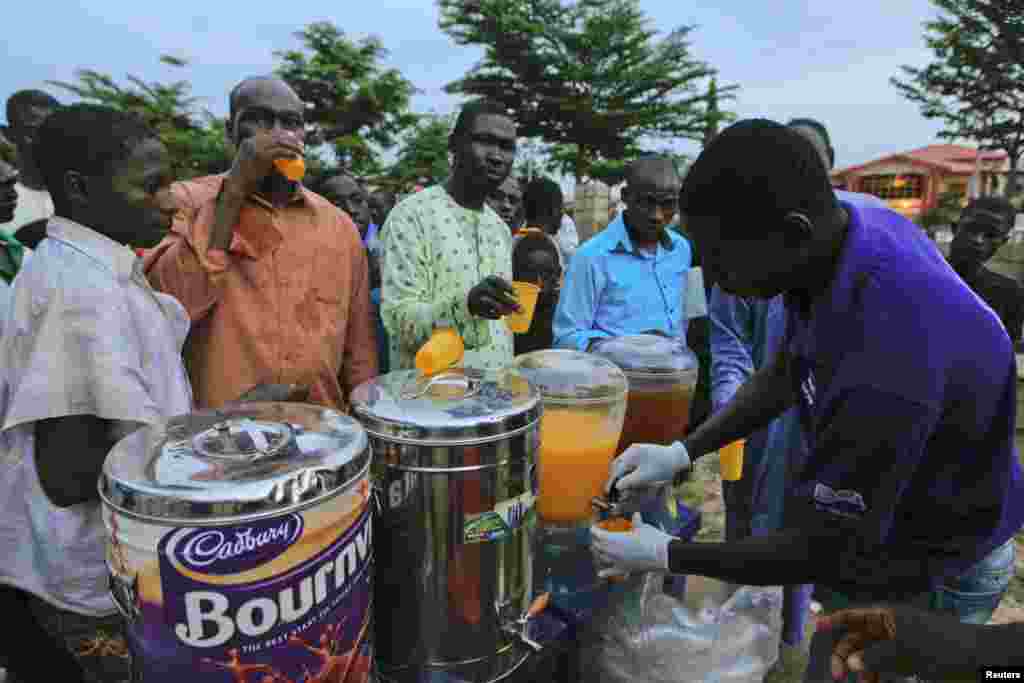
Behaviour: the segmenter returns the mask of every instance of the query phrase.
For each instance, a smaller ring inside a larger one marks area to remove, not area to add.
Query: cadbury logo
[[[228,528],[192,529],[168,545],[167,549],[172,558],[188,569],[212,575],[226,575],[239,573],[267,563],[283,553],[300,538],[303,530],[303,521],[299,514],[291,514],[284,518],[278,518],[261,523]]]

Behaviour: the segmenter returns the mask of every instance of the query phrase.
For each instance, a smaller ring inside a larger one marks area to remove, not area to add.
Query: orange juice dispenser
[[[543,350],[516,357],[515,365],[541,393],[544,409],[541,425],[541,440],[537,510],[540,520],[549,524],[568,525],[589,524],[592,516],[591,498],[601,494],[609,475],[610,463],[616,454],[626,410],[627,382],[625,375],[614,364],[593,355],[569,350]]]
[[[594,355],[570,350],[542,350],[518,356],[515,361],[516,368],[540,391],[543,407],[538,475],[537,524],[534,537],[534,594],[551,593],[553,601],[562,611],[576,618],[589,613],[607,598],[607,584],[597,576],[598,569],[589,549],[589,528],[593,520],[592,498],[601,495],[609,474],[610,464],[616,454],[625,415],[628,383],[622,371],[611,362]]]

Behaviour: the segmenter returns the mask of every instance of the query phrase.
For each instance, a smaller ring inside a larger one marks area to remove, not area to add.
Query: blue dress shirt
[[[688,271],[691,265],[692,254],[689,242],[675,231],[667,230],[655,253],[647,253],[633,246],[621,213],[606,228],[578,248],[569,265],[553,324],[555,346],[585,351],[593,340],[658,330],[673,337],[686,338],[686,323],[684,307]]]

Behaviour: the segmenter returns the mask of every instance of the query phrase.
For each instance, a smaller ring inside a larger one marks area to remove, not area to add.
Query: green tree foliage
[[[395,69],[384,69],[380,62],[388,54],[378,38],[370,37],[354,42],[331,22],[315,22],[296,34],[304,49],[275,52],[281,63],[276,71],[298,94],[307,105],[306,119],[310,126],[309,141],[315,144],[322,141],[330,144],[339,163],[358,175],[369,175],[381,172],[380,150],[394,145],[402,132],[416,123],[417,117],[409,111],[410,98],[416,93],[414,86]]]
[[[963,207],[963,195],[958,192],[944,192],[939,195],[935,206],[924,211],[917,217],[916,223],[933,238],[938,228],[951,225],[958,219]]]
[[[445,116],[430,114],[421,117],[419,122],[405,133],[399,147],[397,159],[387,173],[399,186],[408,187],[414,186],[419,178],[426,178],[433,183],[442,183],[449,177],[448,138],[454,123],[454,116]]]
[[[175,174],[179,178],[189,178],[223,171],[230,167],[230,153],[224,132],[225,124],[206,110],[196,112],[196,99],[190,96],[191,86],[187,81],[182,80],[167,84],[146,82],[136,76],[128,75],[124,85],[118,84],[111,76],[89,69],[76,70],[77,83],[50,81],[50,84],[72,93],[83,100],[138,114],[155,129],[170,151]],[[185,59],[164,55],[159,60],[166,65],[183,68],[189,64]]]
[[[461,79],[447,86],[447,92],[486,97],[504,103],[516,118],[521,136],[540,139],[556,147],[551,157],[578,180],[589,176],[596,161],[626,159],[638,153],[642,139],[703,139],[710,116],[729,117],[720,111],[712,111],[706,84],[716,70],[690,53],[689,37],[695,26],[680,26],[659,41],[636,0],[439,0],[442,29],[460,45],[484,46],[485,58]],[[716,88],[715,107],[732,96],[735,85]]]
[[[923,69],[902,66],[903,78],[893,77],[891,81],[907,99],[918,104],[925,118],[940,120],[945,126],[939,137],[952,140],[963,139],[975,141],[984,150],[1004,150],[1009,156],[1011,172],[1006,194],[1013,194],[1018,167],[1024,151],[1024,4],[1017,0],[931,0],[941,13],[937,19],[925,23],[924,39],[936,58]]]

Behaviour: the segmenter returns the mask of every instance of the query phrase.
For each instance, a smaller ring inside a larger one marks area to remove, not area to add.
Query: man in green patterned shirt
[[[449,321],[466,342],[465,367],[499,368],[509,364],[513,356],[512,335],[501,317],[518,309],[512,288],[511,235],[508,227],[484,201],[508,178],[516,152],[516,128],[503,106],[485,101],[473,101],[462,108],[448,142],[453,158],[451,177],[445,186],[432,186],[405,199],[390,212],[382,231],[382,276],[381,313],[388,335],[391,370],[413,368],[416,351],[428,340],[437,322]]]

